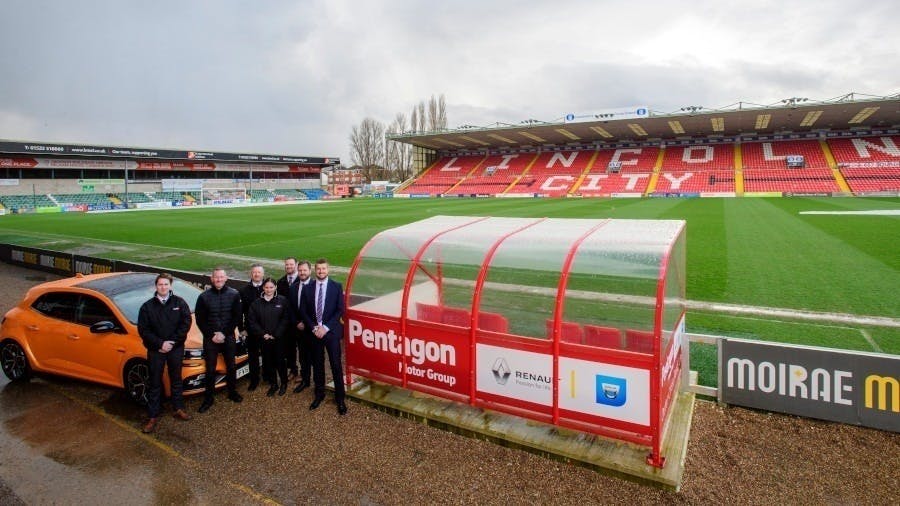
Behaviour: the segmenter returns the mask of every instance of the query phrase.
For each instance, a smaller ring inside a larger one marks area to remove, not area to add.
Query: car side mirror
[[[100,321],[90,326],[90,333],[106,333],[114,331],[117,329],[116,324],[110,321]]]

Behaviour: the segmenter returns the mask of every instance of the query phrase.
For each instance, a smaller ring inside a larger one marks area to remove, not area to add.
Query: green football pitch
[[[138,262],[170,268],[204,272],[221,263],[244,274],[251,259],[268,260],[271,266],[287,255],[308,258],[326,257],[336,266],[349,267],[362,246],[379,231],[435,215],[505,216],[516,217],[675,219],[687,220],[688,300],[866,316],[900,318],[900,198],[571,199],[363,199],[290,205],[85,214],[77,213],[0,216],[0,241]],[[752,317],[704,311],[690,311],[687,322],[690,331],[900,354],[900,328]]]

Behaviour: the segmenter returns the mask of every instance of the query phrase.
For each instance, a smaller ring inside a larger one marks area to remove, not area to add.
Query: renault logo
[[[497,383],[501,385],[505,385],[508,379],[511,374],[511,370],[508,364],[504,358],[498,358],[495,362],[492,367],[492,371],[494,376]]]

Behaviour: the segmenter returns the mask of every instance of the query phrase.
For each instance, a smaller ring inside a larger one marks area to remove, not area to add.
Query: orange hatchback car
[[[6,313],[0,326],[0,364],[4,373],[11,381],[27,380],[33,372],[57,374],[123,388],[130,398],[141,404],[145,404],[149,373],[146,351],[138,334],[137,322],[140,306],[154,294],[156,274],[127,272],[78,276],[41,284],[30,289],[18,305]],[[202,336],[194,321],[186,342],[183,369],[184,395],[202,392],[205,384],[205,369],[202,346]],[[177,277],[173,285],[173,292],[186,300],[190,308],[194,307],[201,290]],[[245,344],[239,341],[236,356],[238,379],[250,372]],[[217,388],[225,385],[225,367],[223,359],[219,355],[216,382]],[[168,379],[164,374],[164,392],[169,393]]]

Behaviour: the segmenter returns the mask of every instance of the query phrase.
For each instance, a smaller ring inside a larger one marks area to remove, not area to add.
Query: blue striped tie
[[[318,285],[316,307],[316,314],[317,322],[320,326],[322,323],[324,300],[324,283],[319,282]]]

